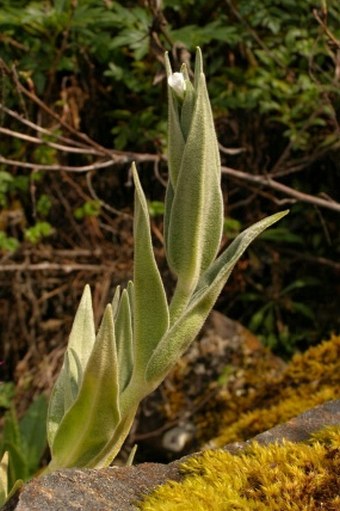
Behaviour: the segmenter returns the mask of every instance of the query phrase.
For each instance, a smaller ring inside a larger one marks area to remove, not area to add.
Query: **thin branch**
[[[246,148],[242,147],[238,148],[228,148],[219,143],[218,145],[221,152],[228,155],[237,155],[241,153],[246,152]]]
[[[116,215],[124,216],[130,218],[132,216],[124,212],[120,211],[115,208],[114,208],[101,199],[100,198],[97,194],[93,186],[92,181],[92,174],[93,173],[89,172],[86,175],[86,180],[88,188],[89,191],[92,198],[100,203],[101,206],[112,213]]]
[[[163,156],[149,153],[143,153],[127,152],[115,150],[111,150],[95,142],[96,148],[91,147],[91,145],[78,142],[79,141],[62,136],[40,126],[30,121],[16,112],[9,109],[0,103],[0,109],[20,122],[30,127],[35,130],[44,134],[51,138],[54,137],[59,142],[64,142],[68,146],[59,149],[70,152],[68,144],[70,144],[72,149],[74,145],[84,149],[83,153],[109,157],[115,160],[115,163],[130,163],[134,161],[138,163],[145,162],[158,162],[165,159]],[[48,139],[43,143],[48,144]],[[23,135],[17,138],[24,138]]]
[[[72,166],[56,164],[41,164],[24,162],[17,160],[8,159],[0,155],[0,162],[7,165],[22,168],[45,171],[61,171],[77,173],[84,173],[109,167],[116,164],[123,164],[135,162],[139,163],[144,162],[155,162],[161,158],[157,155],[133,153],[122,153],[121,157],[112,153],[110,160],[100,161],[94,162],[90,164],[82,166]]]
[[[112,272],[116,271],[116,267],[114,264],[110,265],[96,264],[83,264],[79,263],[65,264],[52,263],[48,262],[34,263],[30,264],[25,262],[26,263],[12,264],[5,264],[0,265],[0,273],[11,272],[21,272],[52,271],[61,271],[65,273],[70,273],[74,271],[100,272],[105,271]]]
[[[47,165],[17,161],[0,156],[0,162],[12,166],[36,170],[72,172],[77,173],[85,173],[109,167],[115,164],[122,164],[135,162],[154,162],[157,176],[157,164],[162,160],[167,160],[164,156],[156,154],[143,154],[110,150],[96,142],[86,135],[67,123],[32,92],[23,86],[16,78],[15,71],[10,69],[0,58],[1,67],[14,81],[19,92],[26,96],[50,116],[57,121],[60,126],[79,139],[82,143],[62,137],[42,128],[0,104],[2,110],[23,123],[38,131],[55,137],[58,142],[64,141],[64,144],[49,141],[43,142],[38,138],[12,131],[2,127],[0,131],[14,137],[21,138],[33,143],[44,143],[59,150],[67,152],[80,152],[105,157],[104,160],[81,166],[72,166],[56,164],[52,165]],[[222,167],[222,172],[240,180],[251,182],[259,186],[265,186],[289,196],[297,200],[340,212],[340,204],[335,201],[313,196],[293,189],[274,180],[268,175],[252,175],[245,172],[227,167]],[[91,176],[89,175],[90,193],[94,196],[94,191],[91,187]],[[276,166],[276,171],[282,160],[282,156]],[[83,148],[78,151],[76,146],[80,146],[84,144]],[[284,153],[283,160],[289,150],[289,146]]]
[[[225,174],[243,181],[251,182],[261,186],[266,186],[292,197],[298,201],[306,202],[317,206],[327,208],[340,213],[340,204],[332,200],[328,200],[317,197],[298,191],[287,186],[272,179],[268,176],[258,175],[254,175],[228,167],[223,166],[221,171]]]
[[[317,9],[313,9],[313,14],[315,18],[318,22],[325,33],[328,37],[339,50],[340,48],[340,40],[336,38],[336,37],[330,30],[325,22],[321,18]]]
[[[85,144],[74,140],[59,134],[60,133],[54,133],[52,130],[44,128],[41,126],[27,119],[21,115],[14,111],[8,108],[0,102],[0,109],[13,118],[36,131],[44,134],[51,138],[53,137],[60,141],[61,141],[67,144],[71,144],[76,145],[79,147],[87,148],[89,144]]]
[[[102,153],[96,150],[91,148],[81,147],[82,148],[76,147],[72,147],[52,142],[42,139],[28,135],[6,128],[0,127],[0,133],[8,135],[14,138],[18,138],[36,144],[41,145],[45,145],[64,152],[83,154],[101,155]]]
[[[33,170],[52,171],[62,171],[78,173],[83,173],[108,167],[113,165],[118,162],[112,160],[105,161],[99,162],[95,162],[91,164],[82,166],[67,166],[57,164],[51,165],[37,164],[33,163],[23,162],[16,160],[7,159],[0,155],[0,163],[12,166],[33,169]]]
[[[10,69],[4,61],[0,58],[0,63],[6,74],[14,81],[19,92],[30,99],[34,103],[42,110],[55,120],[66,130],[70,133],[74,135],[86,144],[91,146],[100,151],[105,149],[99,144],[98,144],[87,135],[81,132],[66,122],[55,112],[44,103],[36,94],[25,87],[20,81],[16,80],[15,74],[14,70]],[[109,153],[108,149],[106,153]]]
[[[298,260],[302,260],[309,263],[323,266],[327,266],[335,271],[340,273],[340,263],[323,257],[314,256],[305,252],[302,253],[295,250],[287,249],[282,248],[282,252],[294,257]]]

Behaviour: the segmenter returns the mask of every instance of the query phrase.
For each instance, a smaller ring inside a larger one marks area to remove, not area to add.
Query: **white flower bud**
[[[168,77],[168,84],[175,92],[179,98],[183,100],[184,98],[185,93],[186,89],[186,85],[183,73],[179,72],[175,72]]]

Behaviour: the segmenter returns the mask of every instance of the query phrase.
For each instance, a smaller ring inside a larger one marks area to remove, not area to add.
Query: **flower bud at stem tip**
[[[183,101],[184,97],[186,89],[186,85],[183,73],[179,72],[175,72],[168,77],[168,84],[174,91],[178,97]]]

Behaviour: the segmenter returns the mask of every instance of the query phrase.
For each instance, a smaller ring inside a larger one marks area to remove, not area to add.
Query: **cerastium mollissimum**
[[[47,422],[48,440],[51,452],[51,461],[46,471],[67,467],[101,467],[109,465],[118,453],[131,428],[139,402],[158,386],[200,330],[236,263],[248,246],[260,233],[283,217],[287,212],[281,212],[260,221],[244,231],[218,257],[223,225],[223,203],[221,189],[221,170],[218,146],[203,68],[201,51],[197,49],[193,82],[184,64],[179,73],[173,73],[167,55],[166,60],[169,102],[169,137],[168,152],[169,174],[165,203],[164,228],[165,248],[168,264],[177,280],[175,291],[169,303],[154,256],[147,203],[134,164],[132,170],[135,192],[134,229],[134,276],[126,289],[117,288],[112,303],[107,305],[97,334],[95,330],[90,290],[86,285],[72,328],[62,368],[51,395]]]

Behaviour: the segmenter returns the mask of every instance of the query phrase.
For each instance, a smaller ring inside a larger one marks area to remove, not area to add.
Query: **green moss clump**
[[[308,350],[304,353],[295,355],[282,374],[278,378],[257,384],[252,374],[254,391],[252,396],[225,402],[225,407],[211,414],[211,420],[218,424],[219,430],[213,439],[209,439],[208,447],[221,447],[231,442],[246,440],[254,436],[294,417],[307,410],[325,402],[340,397],[340,336],[333,336],[330,340]],[[235,405],[238,409],[238,417],[235,417]]]
[[[289,442],[264,446],[254,443],[237,456],[221,450],[208,450],[197,456],[191,458],[180,467],[184,477],[181,482],[171,481],[159,487],[139,504],[140,511],[209,511],[317,511],[321,510],[336,511],[340,509],[339,481],[340,471],[340,428],[336,427],[324,430],[306,443],[296,444]]]

